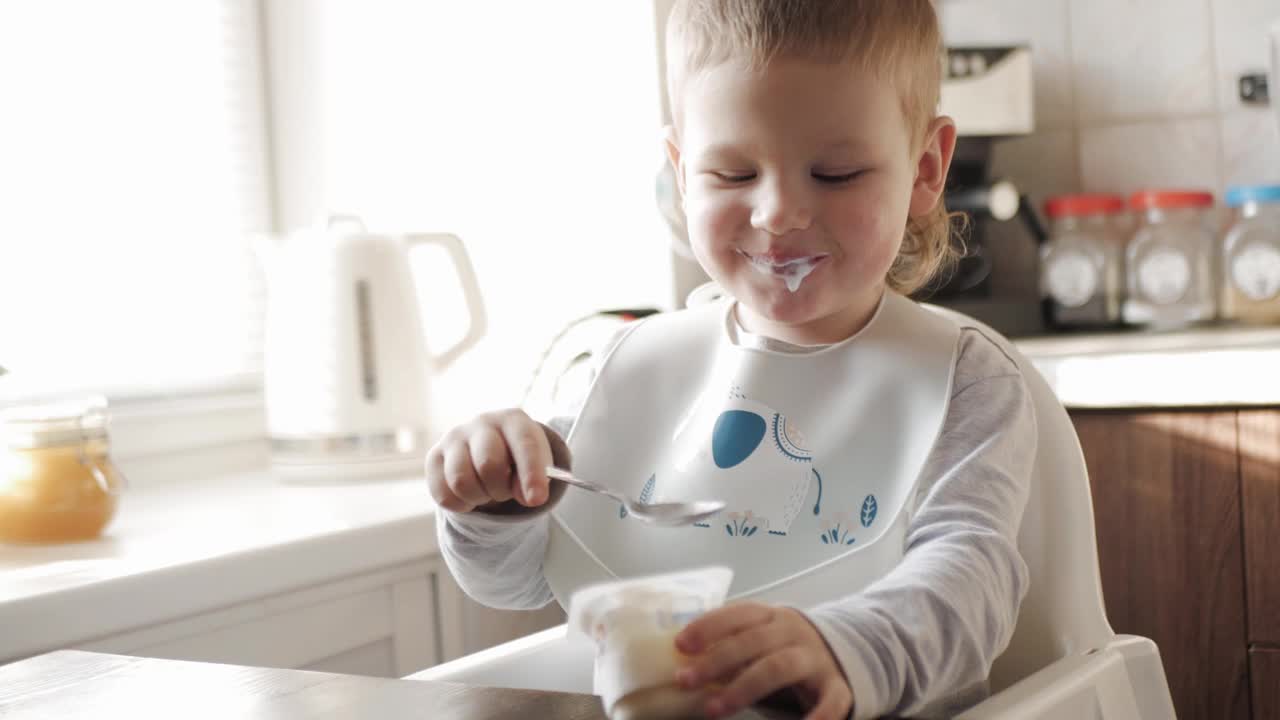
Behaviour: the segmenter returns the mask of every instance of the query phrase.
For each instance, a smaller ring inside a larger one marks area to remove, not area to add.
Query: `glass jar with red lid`
[[[1128,282],[1123,314],[1126,323],[1157,328],[1173,328],[1211,321],[1216,318],[1218,297],[1216,234],[1212,226],[1214,197],[1210,192],[1175,190],[1148,190],[1133,194],[1129,201],[1130,208],[1141,215],[1140,225],[1127,247],[1126,260]]]
[[[1096,327],[1114,325],[1120,321],[1124,284],[1124,233],[1118,222],[1125,209],[1124,197],[1108,194],[1075,194],[1050,197],[1043,206],[1051,224],[1048,242],[1041,248],[1040,281],[1041,295],[1046,304],[1050,321],[1058,327]]]

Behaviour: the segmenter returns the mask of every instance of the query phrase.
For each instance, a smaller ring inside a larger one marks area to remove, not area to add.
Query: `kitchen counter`
[[[1280,327],[1210,327],[1172,332],[1120,332],[1058,335],[1014,340],[1015,346],[1034,364],[1067,408],[1089,409],[1280,406]]]
[[[0,667],[0,716],[43,718],[129,717],[141,720],[180,718],[296,719],[348,718],[466,720],[514,720],[528,718],[555,718],[561,720],[607,720],[599,698],[595,695],[472,686],[444,682],[372,678],[352,675],[134,657],[88,652],[58,651]],[[730,720],[797,720],[798,715],[776,708],[756,707],[736,712]]]
[[[265,470],[225,476],[202,482],[177,482],[130,490],[122,499],[119,514],[102,538],[91,542],[44,546],[0,545],[0,662],[82,641],[227,606],[263,596],[436,554],[433,503],[421,477],[315,486],[286,486]]]
[[[75,651],[58,651],[0,667],[0,716],[56,718],[128,717],[140,720],[180,718],[295,719],[349,718],[467,720],[514,720],[524,718],[562,718],[566,720],[607,720],[598,697],[591,695],[464,686],[450,683],[374,678],[351,675],[135,657]],[[774,717],[751,714],[742,717]]]

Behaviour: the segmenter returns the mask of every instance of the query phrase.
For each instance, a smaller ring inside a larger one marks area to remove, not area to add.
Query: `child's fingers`
[[[488,503],[490,498],[478,479],[473,464],[467,443],[457,443],[446,448],[444,454],[444,469],[447,486],[454,495],[474,507]]]
[[[449,511],[463,513],[470,512],[475,506],[458,497],[449,487],[444,467],[444,451],[434,447],[429,453],[426,460],[426,472],[429,491],[437,505]]]
[[[505,502],[513,498],[518,489],[516,479],[512,469],[512,460],[502,436],[496,428],[485,424],[478,429],[467,439],[472,464],[482,487],[491,500],[497,502]]]
[[[825,684],[820,692],[818,701],[810,712],[805,716],[804,720],[841,720],[849,715],[853,708],[853,697],[848,685],[839,678],[832,678]]]
[[[545,473],[545,467],[552,463],[552,455],[549,443],[541,426],[531,420],[522,412],[510,414],[501,424],[502,434],[516,467],[524,504],[530,506],[541,505],[548,497],[548,489],[549,481]]]
[[[775,611],[773,607],[759,603],[735,603],[709,611],[689,623],[676,637],[677,649],[686,654],[697,654],[724,638],[750,627],[766,623],[773,619]]]
[[[715,642],[705,651],[696,656],[692,662],[677,673],[677,679],[684,688],[691,689],[707,682],[724,679],[756,659],[783,648],[795,640],[781,623],[766,622],[748,628]]]
[[[813,657],[801,646],[792,646],[757,659],[708,701],[705,712],[713,717],[723,717],[748,706],[783,688],[796,684],[809,677],[815,670]]]

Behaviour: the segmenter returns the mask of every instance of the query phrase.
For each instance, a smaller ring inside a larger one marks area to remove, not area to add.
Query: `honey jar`
[[[111,460],[106,402],[100,397],[0,409],[0,541],[14,543],[49,543],[89,540],[100,536],[115,514],[120,493],[125,484],[124,477]]]

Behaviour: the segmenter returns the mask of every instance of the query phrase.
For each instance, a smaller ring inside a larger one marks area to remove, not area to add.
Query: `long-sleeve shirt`
[[[963,329],[956,361],[952,395],[941,433],[925,465],[907,535],[904,559],[890,573],[862,590],[820,606],[802,609],[832,650],[854,694],[854,718],[868,718],[889,714],[918,717],[947,716],[986,697],[989,668],[1011,639],[1019,607],[1029,585],[1028,569],[1017,548],[1017,534],[1028,496],[1037,436],[1033,406],[1015,362],[994,342],[975,329]],[[498,522],[479,513],[461,514],[442,511],[437,533],[443,556],[461,587],[477,601],[497,608],[528,609],[542,607],[554,599],[540,568],[549,533],[547,514],[537,514],[524,523]],[[818,349],[789,345],[737,330],[736,342],[800,353]],[[572,418],[558,418],[547,424],[565,435]]]

